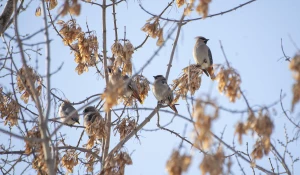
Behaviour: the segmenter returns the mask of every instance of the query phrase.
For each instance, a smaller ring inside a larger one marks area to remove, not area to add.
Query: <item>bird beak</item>
[[[78,120],[76,123],[80,124],[80,122]]]
[[[206,39],[207,42],[209,39]]]

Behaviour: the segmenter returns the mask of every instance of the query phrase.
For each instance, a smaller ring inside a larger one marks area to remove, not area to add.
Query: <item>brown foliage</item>
[[[73,173],[73,169],[75,165],[76,166],[78,163],[78,152],[77,154],[75,150],[67,150],[65,154],[64,155],[61,160],[62,166],[63,166],[67,169],[69,173]]]
[[[219,175],[223,174],[224,155],[223,149],[219,148],[216,154],[210,155],[205,155],[200,165],[200,169],[202,174],[206,174],[207,173],[211,175]]]
[[[116,126],[114,130],[116,130],[120,135],[120,140],[124,139],[136,126],[137,124],[135,120],[133,119],[123,118],[121,122]]]
[[[291,61],[289,67],[292,72],[293,70],[294,76],[295,81],[296,79],[295,85],[294,83],[292,90],[293,92],[292,107],[291,109],[293,112],[295,104],[299,102],[300,100],[300,54],[296,54],[298,55],[295,55],[293,59]]]
[[[223,93],[228,97],[231,102],[235,102],[236,98],[240,98],[240,88],[241,80],[240,76],[235,69],[231,68],[226,69],[223,67],[221,67],[219,73],[218,73],[216,78],[219,82],[218,86],[219,92]]]
[[[28,79],[26,79],[26,69],[24,65],[18,72],[17,75],[17,86],[18,90],[20,93],[23,92],[21,99],[26,103],[28,103],[30,95],[34,92],[32,90],[30,87],[30,82],[31,80],[33,84],[35,89],[33,90],[37,92],[38,96],[40,96],[42,88],[42,81],[41,79],[31,67],[28,67],[27,71],[28,75]]]
[[[174,84],[173,85],[172,84],[175,95],[174,101],[175,103],[179,100],[180,96],[182,99],[185,99],[189,91],[190,92],[192,96],[200,87],[201,85],[201,76],[203,73],[199,66],[195,65],[191,65],[189,66],[184,68],[183,70],[183,74],[178,78],[174,80],[173,81]]]
[[[219,109],[218,108],[213,102],[207,103],[202,102],[201,100],[197,100],[195,105],[194,108],[193,118],[195,119],[195,131],[196,137],[194,142],[194,146],[201,149],[209,149],[211,145],[212,141],[212,137],[210,129],[212,124],[212,121],[216,119],[217,118],[219,114],[218,113]],[[212,115],[210,115],[205,112],[205,108],[209,106],[212,106],[214,109],[214,111]]]
[[[168,161],[167,160],[166,168],[169,175],[181,175],[182,173],[187,171],[189,166],[190,166],[192,158],[191,156],[185,154],[181,155],[180,154],[178,150],[173,150],[172,154]]]
[[[105,161],[104,169],[103,170],[103,174],[106,175],[124,175],[125,169],[125,165],[130,165],[132,164],[132,160],[129,154],[126,152],[119,151],[119,152],[115,154],[115,155],[111,157],[107,157],[107,158]]]
[[[18,114],[19,116],[20,107],[16,101],[12,99],[12,94],[8,94],[10,95],[8,96],[3,95],[3,89],[1,86],[0,91],[0,118],[5,120],[4,125],[10,124],[8,125],[13,126],[18,124]]]

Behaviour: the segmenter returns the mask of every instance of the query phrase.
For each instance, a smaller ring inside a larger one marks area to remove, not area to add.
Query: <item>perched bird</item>
[[[89,106],[85,108],[83,112],[84,116],[84,126],[87,128],[88,127],[94,122],[97,117],[101,117],[100,113],[98,112],[96,108],[92,106]],[[93,135],[92,130],[88,130],[86,129],[86,132],[89,137]]]
[[[142,101],[139,95],[137,86],[135,82],[126,75],[124,77],[123,75],[124,86],[123,91],[123,95],[128,98],[130,98],[132,96],[136,99],[141,103],[142,103]]]
[[[167,104],[175,113],[179,113],[178,112],[174,104],[172,104],[174,97],[173,98],[173,93],[169,86],[168,85],[166,80],[164,76],[160,75],[156,75],[158,76],[153,76],[155,80],[153,84],[153,86],[152,90],[154,95],[158,101],[158,102],[162,104]]]
[[[65,101],[63,102],[62,102],[59,108],[59,117],[60,117],[62,122],[67,124],[68,125],[72,125],[76,123],[80,124],[79,122],[79,118],[78,111],[72,106],[70,102],[66,101]]]
[[[115,70],[109,67],[108,68],[109,82],[113,85],[119,85],[121,83],[122,79],[121,70],[119,69]]]
[[[129,98],[132,96],[136,99],[141,103],[142,103],[142,101],[139,95],[137,86],[135,82],[126,75],[122,76],[121,71],[120,69],[114,70],[110,68],[108,68],[109,78],[109,82],[114,86],[119,86],[123,84],[124,86],[122,91],[122,95],[128,98]]]
[[[206,37],[199,36],[195,38],[196,40],[196,42],[193,51],[193,56],[195,61],[197,65],[201,66],[200,67],[206,75],[211,77],[212,80],[213,78],[214,80],[215,76],[213,72],[213,61],[212,54],[209,47],[206,45],[208,40],[210,40],[205,38]]]

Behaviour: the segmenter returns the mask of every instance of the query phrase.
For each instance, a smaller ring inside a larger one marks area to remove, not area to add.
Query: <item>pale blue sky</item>
[[[278,60],[283,56],[280,43],[281,37],[286,55],[293,57],[297,51],[290,40],[289,35],[300,46],[299,20],[300,14],[300,0],[258,0],[248,5],[230,13],[189,23],[183,26],[177,47],[170,75],[169,82],[179,76],[181,69],[194,62],[192,52],[195,37],[200,35],[210,39],[208,43],[216,64],[223,64],[225,61],[218,41],[221,40],[230,63],[240,74],[242,78],[241,86],[250,104],[257,107],[270,104],[279,99],[281,88],[287,96],[283,101],[286,109],[290,109],[292,95],[291,88],[294,81],[285,59]],[[64,61],[63,69],[51,77],[52,88],[59,88],[71,102],[77,102],[97,93],[102,93],[105,86],[104,80],[95,74],[96,70],[91,67],[89,72],[78,76],[75,70],[76,64],[69,48],[64,46],[61,40],[50,26],[51,41],[51,64],[53,72]],[[125,150],[132,154],[133,165],[126,167],[126,173],[130,175],[166,175],[165,164],[173,149],[178,147],[180,139],[165,131],[147,132],[139,132],[141,143],[136,139],[131,139],[125,146]],[[124,25],[127,29],[127,38],[136,46],[142,42],[146,35],[140,30],[150,16],[142,11],[137,1],[128,0],[128,4],[122,3],[117,6],[118,29],[119,37],[123,37]],[[100,49],[102,48],[102,20],[101,11],[98,6],[84,5],[80,16],[76,18],[83,29],[86,30],[85,23],[87,19],[90,30],[96,30]],[[217,99],[218,104],[233,109],[246,109],[246,103],[241,99],[233,104],[223,95],[217,91],[217,82],[212,82],[205,74],[202,78],[201,88],[196,92],[195,97],[211,92],[213,98]],[[213,132],[219,136],[226,125],[224,139],[228,144],[232,144],[234,128],[237,121],[245,120],[247,116],[239,114],[235,115],[222,111],[218,120],[213,123]],[[173,36],[159,54],[142,73],[152,82],[154,75],[165,74],[175,36]],[[34,17],[35,8],[39,5],[39,1],[34,1],[29,9],[20,15],[19,19],[20,31],[22,35],[36,31],[43,27],[42,17]],[[275,105],[277,115],[271,116],[275,124],[275,131],[272,136],[274,143],[280,148],[276,140],[285,140],[283,127],[286,123],[291,138],[296,130],[288,123],[281,110],[280,105]],[[149,59],[157,48],[155,40],[150,38],[145,45],[133,54],[134,67],[138,69]],[[214,0],[210,5],[210,14],[218,13],[236,6],[247,1],[232,0],[230,1]],[[153,0],[141,0],[143,7],[155,14],[159,14],[169,1]],[[185,152],[194,154],[193,163],[187,174],[200,174],[198,167],[202,158],[202,154],[190,148],[189,145],[185,144]],[[66,135],[66,142],[72,145],[76,144],[82,130],[65,126],[60,132]],[[111,9],[107,11],[108,49],[114,41],[114,35]],[[184,9],[173,6],[162,16],[179,19]],[[174,121],[168,128],[182,133],[186,121],[176,117]],[[156,100],[150,91],[149,95],[142,107],[155,107]],[[178,108],[179,113],[188,116],[185,101],[180,100]],[[289,149],[295,157],[299,156],[298,143],[294,143]],[[44,75],[44,55],[39,57],[39,73]],[[169,122],[173,116],[161,113],[161,124]],[[264,161],[259,161],[256,163],[268,169],[272,169],[266,156]],[[234,162],[232,174],[241,174],[235,158],[231,157]],[[151,129],[156,128],[156,116],[144,128]],[[253,173],[248,164],[240,160],[247,174]],[[41,34],[33,38],[30,42],[43,41],[45,37]],[[167,31],[177,24],[169,23],[164,30],[164,36],[167,37]],[[0,79],[0,85],[9,86],[9,78]],[[140,122],[146,117],[149,111],[140,111]],[[249,141],[249,150],[252,150],[253,139],[244,137],[244,141]],[[186,136],[190,138],[192,127],[189,123]],[[299,113],[299,105],[296,105],[296,112],[292,115],[296,117]],[[112,145],[118,144],[118,138],[110,140]],[[300,174],[299,166],[295,164],[295,174]],[[30,63],[35,67],[35,54],[32,53],[33,58]],[[239,150],[247,152],[245,143]],[[192,13],[188,18],[198,17],[197,13]],[[14,30],[8,29],[8,34],[12,35]],[[78,171],[82,174],[85,170],[80,166],[76,166],[82,168]],[[82,144],[88,140],[85,135]],[[225,147],[226,155],[231,154]],[[51,12],[56,14],[56,8]],[[45,54],[44,49],[40,53]],[[112,56],[109,50],[108,56]],[[1,47],[4,46],[1,40]],[[63,19],[68,20],[68,16]],[[0,53],[5,53],[1,49]],[[135,115],[134,111],[130,114]]]

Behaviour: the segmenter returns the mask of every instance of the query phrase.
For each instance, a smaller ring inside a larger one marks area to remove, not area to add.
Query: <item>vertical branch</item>
[[[102,11],[102,17],[103,33],[103,61],[104,65],[105,79],[107,85],[108,83],[108,79],[107,62],[107,47],[106,42],[107,44],[106,31],[107,33],[106,28],[106,7],[107,9],[106,4],[106,0],[103,0]]]
[[[113,13],[114,24],[115,38],[115,42],[119,41],[118,40],[118,36],[117,31],[118,28],[117,27],[116,20],[117,22],[116,16],[115,5],[115,1],[117,0],[112,0],[113,6],[113,11],[112,15]]]
[[[178,28],[175,40],[173,46],[169,62],[168,66],[167,64],[168,68],[166,74],[166,80],[168,80],[168,75],[169,77],[170,70],[172,66],[172,63],[174,56],[177,44],[179,38],[182,25],[182,22],[185,16],[184,13],[181,18],[179,23],[178,24]]]
[[[107,6],[106,4],[106,0],[103,0],[102,7],[102,15],[103,33],[103,60],[105,73],[105,77],[106,85],[108,84],[108,79],[107,62],[107,49],[106,32],[106,10]],[[111,111],[110,111],[106,113],[106,124],[108,128],[108,131],[107,136],[104,142],[103,141],[104,147],[102,158],[102,170],[105,163],[105,160],[108,153],[110,141],[111,125]]]
[[[50,91],[51,87],[50,82],[50,75],[51,77],[50,70],[50,43],[48,27],[48,23],[47,18],[45,1],[44,0],[42,4],[43,10],[45,32],[46,46],[45,52],[46,58],[46,85],[47,103],[46,112],[45,121],[44,121],[46,126],[49,118],[51,105],[51,100]]]
[[[50,59],[50,41],[48,27],[47,15],[46,8],[46,3],[48,3],[44,0],[42,2],[43,14],[43,18],[45,30],[44,37],[45,35],[46,45],[45,54],[46,58],[45,62],[46,74],[46,92],[47,98],[46,107],[46,111],[43,121],[43,127],[48,133],[50,137],[50,135],[48,127],[48,120],[50,115],[51,103],[51,96],[50,92],[51,88],[50,79],[51,76],[50,69],[51,64]],[[51,161],[47,162],[47,165],[49,174],[51,174],[51,171],[56,172],[55,171],[56,160],[55,157],[55,151],[53,151]],[[47,150],[49,153],[47,153],[51,155],[50,150],[51,149]],[[52,147],[54,147],[53,141],[52,143]],[[46,143],[49,144],[49,143],[50,142]]]
[[[224,57],[226,61],[226,63],[228,67],[229,68],[230,68],[230,64],[225,53],[221,40],[219,40],[220,46]]]
[[[48,174],[50,175],[54,175],[55,173],[54,163],[52,160],[51,153],[51,149],[49,143],[49,138],[47,135],[47,126],[43,119],[43,113],[41,104],[39,100],[37,92],[34,87],[34,85],[32,81],[29,76],[29,73],[28,68],[23,50],[22,40],[21,40],[18,29],[17,6],[17,0],[14,0],[14,18],[15,32],[17,40],[18,45],[20,49],[20,53],[23,65],[25,69],[25,77],[26,79],[29,83],[29,91],[32,98],[36,105],[37,109],[39,113],[39,128],[40,130],[43,148],[44,158],[48,168]]]

